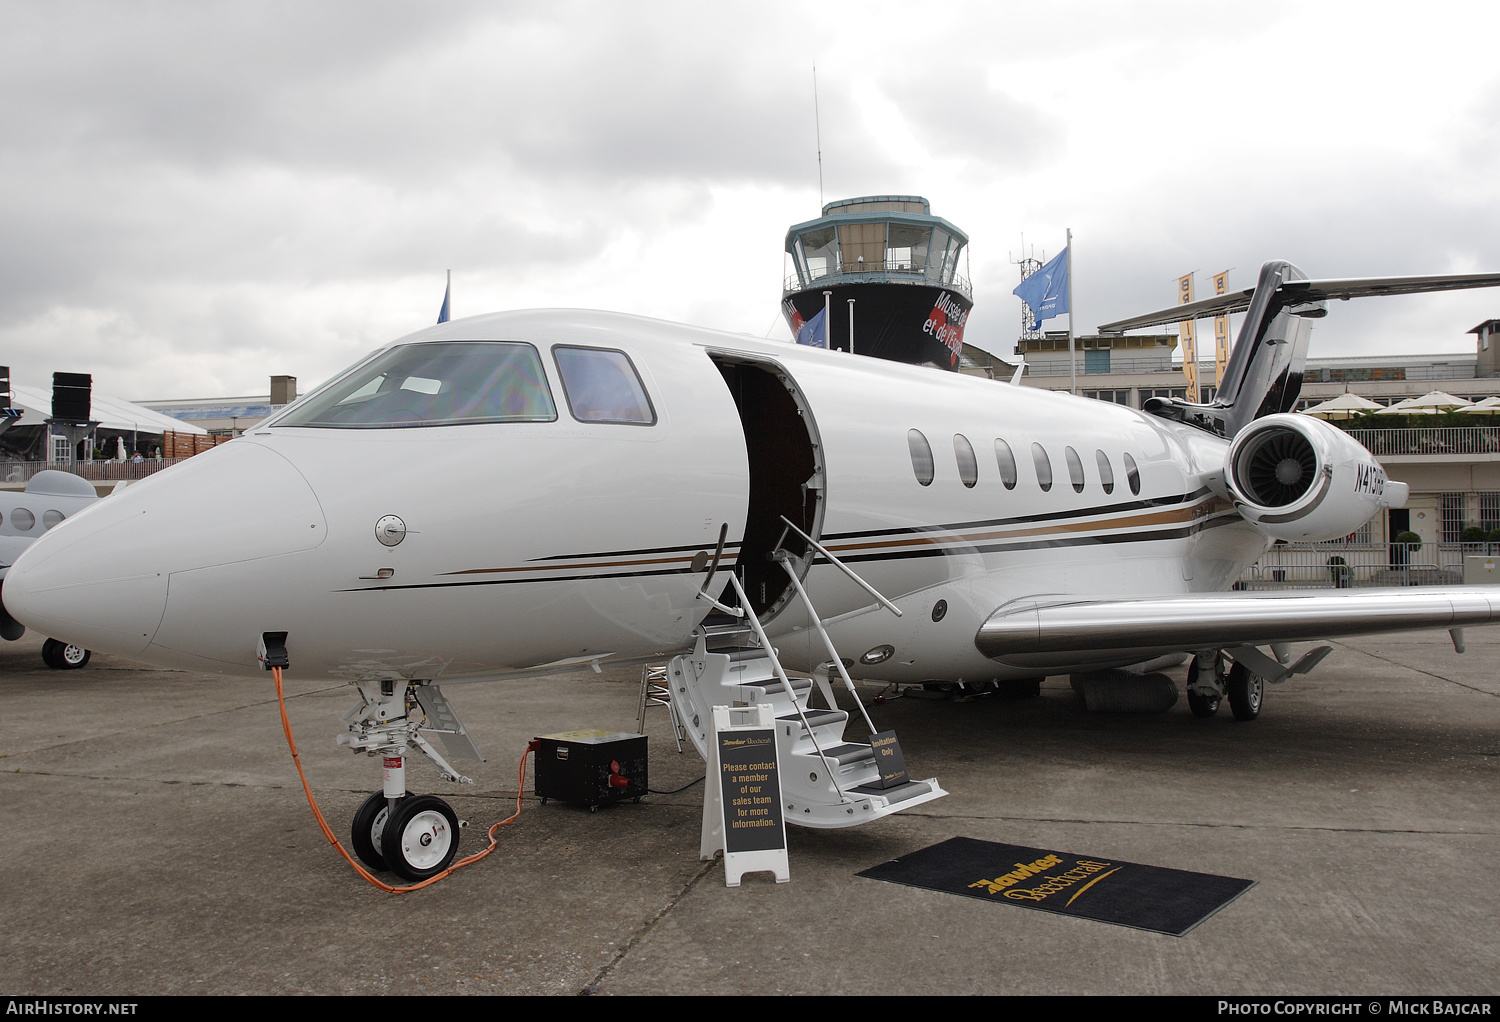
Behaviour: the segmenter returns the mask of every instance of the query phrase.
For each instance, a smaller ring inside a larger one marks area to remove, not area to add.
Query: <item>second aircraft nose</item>
[[[99,651],[135,658],[145,650],[161,623],[173,572],[297,551],[321,544],[327,527],[314,493],[298,471],[282,456],[250,440],[236,440],[110,496],[52,530],[25,550],[4,578],[4,607],[14,619],[42,634]]]

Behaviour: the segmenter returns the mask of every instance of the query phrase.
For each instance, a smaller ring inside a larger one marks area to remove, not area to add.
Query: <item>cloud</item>
[[[969,234],[977,303],[968,336],[1005,353],[1019,322],[1013,288],[1020,236],[1054,254],[1073,227],[1081,318],[1086,326],[1170,303],[1177,274],[1235,267],[1235,286],[1246,286],[1264,258],[1289,257],[1314,274],[1393,273],[1500,266],[1493,233],[1500,77],[1484,63],[1444,56],[1445,27],[1273,3],[1244,12],[1180,4],[953,4],[918,12],[900,4],[800,5],[366,3],[67,3],[0,6],[0,340],[18,379],[68,365],[115,379],[128,397],[262,390],[266,374],[289,371],[308,385],[370,348],[434,319],[445,269],[453,268],[458,314],[549,305],[615,308],[760,335],[776,326],[785,228],[819,214],[819,172],[811,70],[816,61],[825,201],[862,194],[915,193]],[[1375,315],[1352,303],[1320,324],[1316,350],[1393,345],[1477,309],[1482,293]],[[1467,37],[1481,40],[1500,18],[1475,7]]]

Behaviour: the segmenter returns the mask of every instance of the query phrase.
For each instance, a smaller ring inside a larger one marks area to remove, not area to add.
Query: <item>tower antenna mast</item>
[[[817,155],[819,182],[819,205],[821,210],[824,200],[823,172],[821,156],[821,144],[820,121],[817,92],[816,67],[814,63],[813,68],[814,102],[815,110],[815,135],[817,147]]]

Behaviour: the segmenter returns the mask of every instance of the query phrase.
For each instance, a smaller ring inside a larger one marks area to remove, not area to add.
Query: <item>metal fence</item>
[[[1500,453],[1500,426],[1449,427],[1430,427],[1348,430],[1349,435],[1377,456],[1420,454],[1429,455],[1453,454],[1462,455]]]
[[[186,460],[186,458],[168,458],[164,459],[147,459],[141,462],[99,461],[82,461],[70,466],[31,461],[0,460],[0,478],[7,482],[27,482],[38,472],[49,469],[58,469],[72,472],[86,479],[97,481],[124,480],[138,480]]]
[[[1465,555],[1500,556],[1500,544],[1482,543],[1366,544],[1334,543],[1275,544],[1257,563],[1242,573],[1234,588],[1250,590],[1336,588],[1463,584]]]
[[[1389,367],[1321,367],[1309,368],[1304,371],[1304,383],[1346,383],[1419,380],[1473,379],[1477,377],[1476,363],[1455,363],[1419,364]]]
[[[789,275],[784,282],[784,294],[852,283],[885,282],[926,285],[957,291],[972,300],[972,286],[969,280],[955,273],[946,281],[904,261],[889,260],[884,263],[876,262],[864,264],[858,269],[845,267],[813,277],[804,283],[798,274]]]

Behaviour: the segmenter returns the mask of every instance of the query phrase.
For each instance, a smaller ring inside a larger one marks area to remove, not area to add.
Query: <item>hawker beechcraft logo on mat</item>
[[[1063,866],[1064,860],[1056,854],[1049,854],[1030,863],[1016,862],[1014,870],[990,879],[981,879],[968,885],[971,889],[980,889],[1017,901],[1042,902],[1057,895],[1066,894],[1065,903],[1070,904],[1091,887],[1121,868],[1118,864],[1079,859],[1072,867],[1049,872]]]

